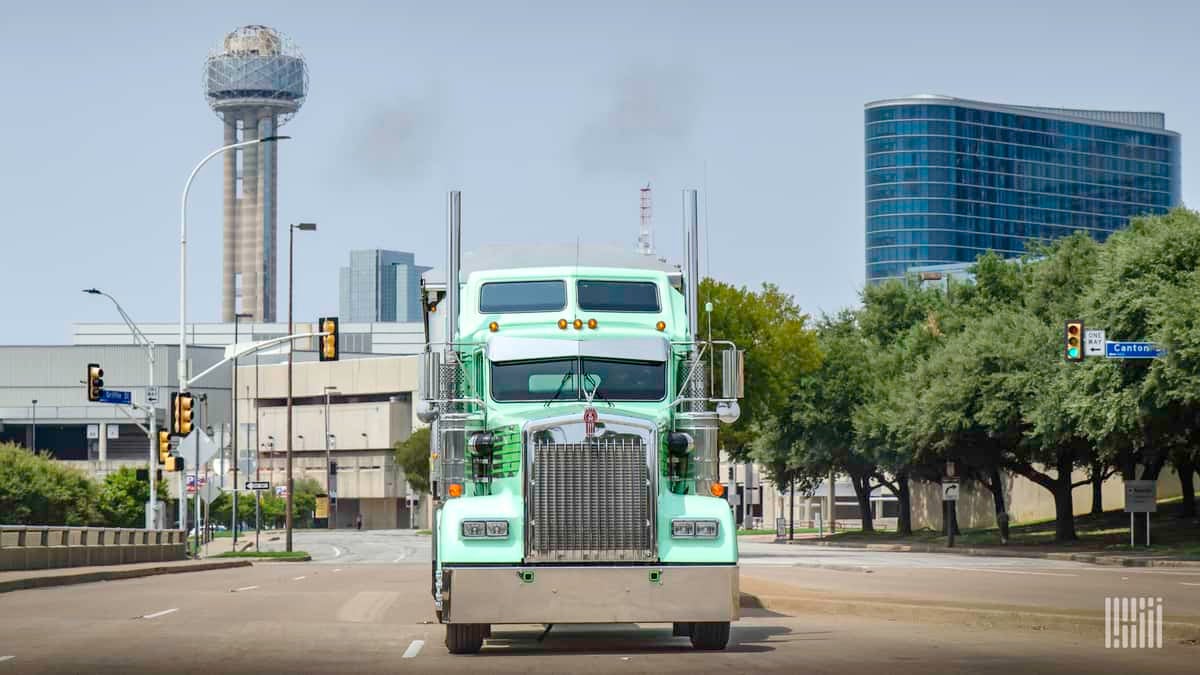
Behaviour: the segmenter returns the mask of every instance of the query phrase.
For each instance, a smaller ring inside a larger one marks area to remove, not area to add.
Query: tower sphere
[[[268,109],[277,116],[278,126],[288,121],[303,104],[308,90],[308,70],[302,54],[290,38],[270,27],[259,25],[242,26],[226,35],[219,47],[211,51],[205,62],[203,77],[204,91],[207,102],[220,118],[228,111],[250,108]]]

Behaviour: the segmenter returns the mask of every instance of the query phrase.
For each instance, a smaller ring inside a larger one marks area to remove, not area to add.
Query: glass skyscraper
[[[1029,242],[1050,240],[1081,230],[1102,241],[1113,231],[1126,225],[1133,216],[1162,213],[1181,203],[1180,134],[1166,129],[1163,113],[1080,110],[994,104],[939,96],[921,95],[908,98],[876,101],[865,105],[866,183],[866,282],[903,277],[910,267],[973,261],[989,249],[1011,258],[1027,251]]]
[[[378,249],[350,251],[350,266],[340,268],[339,283],[339,318],[344,322],[421,322],[422,315],[419,298],[421,274],[430,268],[416,265],[413,253]]]

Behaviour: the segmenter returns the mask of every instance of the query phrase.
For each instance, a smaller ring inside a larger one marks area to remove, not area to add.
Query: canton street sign
[[[127,391],[109,390],[106,389],[102,391],[98,402],[129,405],[131,402],[131,392]]]
[[[1104,330],[1089,329],[1085,330],[1084,341],[1084,356],[1105,356],[1105,344],[1106,338]]]
[[[270,482],[266,481],[247,481],[245,484],[245,490],[269,490],[271,486]]]
[[[1165,351],[1153,342],[1113,342],[1105,342],[1105,357],[1112,359],[1149,359],[1158,358],[1165,355]]]

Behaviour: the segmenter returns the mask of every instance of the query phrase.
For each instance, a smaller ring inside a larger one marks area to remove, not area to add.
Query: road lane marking
[[[969,571],[991,573],[1028,575],[1043,576],[1066,577],[1077,577],[1077,574],[1026,571],[994,569],[957,567],[944,567],[940,569],[964,571]]]
[[[252,586],[238,587],[240,588],[231,589],[231,592],[242,592],[257,589],[260,587],[257,585],[250,585]]]
[[[409,646],[403,654],[401,658],[413,658],[417,656],[424,644],[424,640],[414,640]]]
[[[405,556],[401,555],[394,560],[393,563],[399,563],[405,560]]]
[[[341,549],[336,546],[330,545],[333,549],[334,553],[334,558],[341,557],[342,553]]]
[[[297,581],[302,580],[306,578],[306,576],[299,576],[292,579],[295,581]]]
[[[337,568],[332,571],[336,573],[341,571],[341,568]]]
[[[147,619],[152,619],[172,613],[178,611],[178,608],[173,608],[150,614],[144,615],[140,618]]]
[[[6,655],[4,656],[0,656],[0,662],[4,662],[15,658],[15,656],[11,655]]]
[[[1181,582],[1180,581],[1181,585],[1188,586],[1200,586],[1200,583]]]

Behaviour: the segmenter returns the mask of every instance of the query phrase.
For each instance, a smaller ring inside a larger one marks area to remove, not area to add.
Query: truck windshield
[[[664,399],[666,387],[664,363],[585,358],[493,363],[491,367],[491,393],[495,401],[583,401],[585,391],[600,400],[652,401]]]

